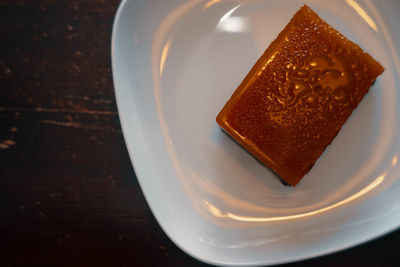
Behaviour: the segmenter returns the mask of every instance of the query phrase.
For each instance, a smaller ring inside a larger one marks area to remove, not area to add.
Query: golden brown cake
[[[289,23],[267,49],[253,67],[217,116],[217,122],[224,130],[258,159],[269,167],[290,185],[295,186],[311,168],[327,146],[333,139],[379,75],[384,71],[383,67],[357,45],[350,41],[330,26],[308,7],[304,5],[294,16]]]

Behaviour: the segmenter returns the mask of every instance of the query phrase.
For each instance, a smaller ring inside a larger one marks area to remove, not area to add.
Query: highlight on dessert
[[[309,171],[326,148],[330,144],[353,111],[358,105],[384,69],[380,64],[358,46],[329,25],[307,6],[303,5],[277,37],[269,46],[258,60],[222,109],[216,119],[221,128],[259,160],[275,172],[283,181],[292,186],[296,186]]]

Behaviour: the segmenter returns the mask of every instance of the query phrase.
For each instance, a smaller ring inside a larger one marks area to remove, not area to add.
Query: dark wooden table
[[[200,266],[205,265],[184,253],[169,240],[157,224],[141,192],[126,150],[118,118],[113,88],[110,61],[110,37],[113,20],[119,1],[115,0],[80,1],[28,0],[0,0],[0,215],[0,266]],[[289,265],[299,266],[400,266],[400,230],[377,240],[340,253]]]

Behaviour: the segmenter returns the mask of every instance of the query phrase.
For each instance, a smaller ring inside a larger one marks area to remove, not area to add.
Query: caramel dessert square
[[[381,65],[359,47],[330,26],[308,7],[304,4],[283,30],[264,52],[217,116],[217,122],[224,131],[290,185],[295,186],[312,167],[324,150],[332,141],[353,111],[358,105],[376,79],[385,70]]]

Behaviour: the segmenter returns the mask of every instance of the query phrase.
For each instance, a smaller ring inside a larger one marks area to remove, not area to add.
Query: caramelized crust
[[[269,167],[290,185],[295,186],[311,168],[327,146],[333,139],[379,75],[384,71],[383,67],[357,45],[350,41],[330,26],[308,7],[304,5],[294,16],[289,23],[259,59],[217,116],[217,123],[230,135],[258,159]]]

